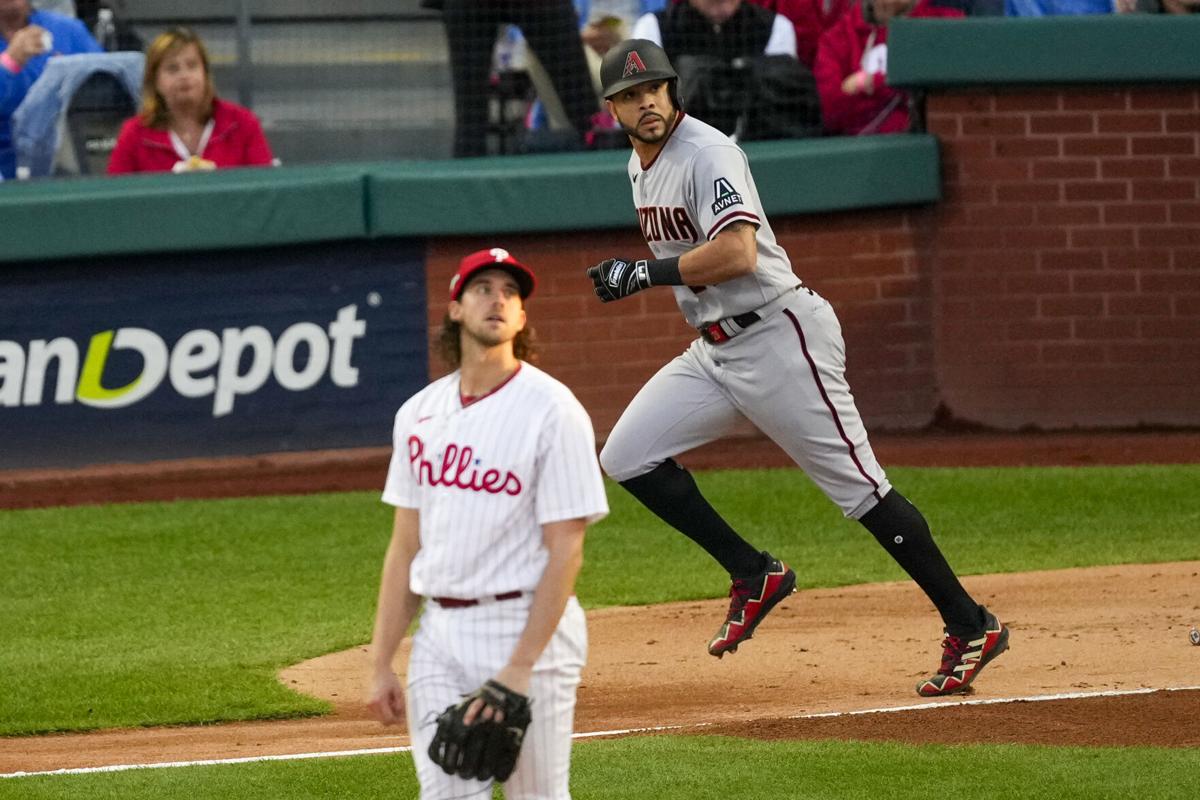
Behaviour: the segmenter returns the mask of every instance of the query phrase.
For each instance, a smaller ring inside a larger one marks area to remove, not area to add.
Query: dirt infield
[[[832,738],[954,743],[1005,742],[1092,746],[1144,745],[1174,747],[1200,747],[1200,690],[1109,696],[1099,694],[1200,685],[1200,651],[1186,637],[1193,618],[1200,622],[1200,561],[971,577],[964,581],[973,594],[1002,612],[1012,631],[1011,648],[985,669],[970,697],[927,703],[913,692],[916,681],[936,666],[939,649],[935,612],[907,581],[796,593],[773,612],[754,640],[721,661],[707,655],[704,645],[724,613],[723,600],[589,611],[590,655],[579,696],[576,730],[587,733],[674,725],[673,732],[777,738]],[[367,671],[366,649],[360,646],[284,669],[280,679],[294,689],[329,700],[336,710],[330,717],[295,721],[115,731],[0,740],[0,773],[394,747],[408,744],[404,729],[385,729],[367,718],[362,702]],[[1084,699],[994,704],[972,703],[1065,694],[1097,695]],[[930,707],[885,713],[844,713],[916,705]],[[408,656],[403,646],[396,666]]]
[[[668,726],[677,731],[769,738],[879,739],[912,742],[1010,742],[1082,745],[1200,747],[1200,648],[1189,644],[1186,631],[1200,620],[1200,561],[971,577],[963,580],[973,594],[999,612],[1012,629],[1012,649],[987,667],[969,697],[928,704],[912,691],[917,679],[936,668],[939,636],[935,612],[909,582],[799,592],[775,610],[753,641],[722,661],[707,656],[703,646],[724,614],[724,600],[589,611],[591,653],[579,696],[577,731],[594,732]],[[382,728],[367,719],[361,702],[366,650],[361,647],[294,666],[280,675],[295,690],[330,700],[336,712],[317,719],[0,739],[0,773],[392,747],[408,743],[404,730]],[[100,470],[0,474],[0,507],[123,500],[359,488],[378,488],[388,455],[381,451],[345,451],[314,456],[277,456],[218,463],[193,462]],[[1193,463],[1200,433],[1129,433],[1102,436],[1091,434],[876,437],[876,449],[885,465]],[[748,464],[783,465],[767,448],[747,442],[737,452]],[[998,701],[1065,694],[1093,695],[1085,698],[1002,703]],[[687,460],[693,466],[712,466],[718,453],[697,452]],[[921,708],[883,713],[850,713],[917,705]],[[1191,689],[1124,694],[1173,687]]]

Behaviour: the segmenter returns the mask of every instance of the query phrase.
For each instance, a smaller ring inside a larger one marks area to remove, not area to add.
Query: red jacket
[[[814,71],[826,131],[833,134],[859,134],[890,106],[882,120],[873,126],[870,132],[889,133],[906,131],[910,123],[907,92],[888,86],[885,73],[874,74],[873,93],[848,95],[843,92],[841,86],[845,78],[861,69],[862,56],[873,33],[875,46],[887,42],[887,27],[868,24],[864,16],[861,2],[854,0],[844,15],[821,35]],[[906,16],[911,17],[963,17],[962,10],[933,6],[930,0],[919,0]]]
[[[784,16],[793,24],[796,36],[798,59],[811,70],[814,66],[820,35],[831,26],[843,15],[852,0],[829,0],[829,9],[825,9],[825,0],[750,0],[755,3]]]
[[[272,165],[273,156],[258,119],[250,110],[219,98],[213,101],[213,131],[202,157],[215,163],[218,168]],[[170,141],[167,129],[149,128],[138,116],[124,122],[108,167],[108,174],[119,174],[141,172],[169,172],[180,159]]]

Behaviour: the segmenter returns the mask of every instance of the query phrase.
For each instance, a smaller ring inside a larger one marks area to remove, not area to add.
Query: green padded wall
[[[627,151],[586,154],[379,165],[368,170],[369,226],[373,235],[396,236],[599,229],[637,225],[626,173]],[[746,149],[766,212],[772,215],[807,213],[853,208],[935,202],[940,198],[939,155],[936,137],[916,134],[872,137],[854,137],[749,143]]]
[[[10,262],[87,256],[256,247],[343,239],[623,228],[637,225],[625,174],[627,150],[596,153],[229,171],[202,175],[150,175],[6,184],[0,188],[0,260]],[[938,143],[928,134],[751,143],[746,147],[767,213],[777,215],[933,202],[940,198]]]
[[[933,88],[955,86],[993,86],[1031,84],[1119,84],[1194,81],[1200,78],[1200,16],[1134,14],[1028,18],[898,19],[890,24],[888,45],[889,83],[898,86]]]
[[[341,166],[235,170],[205,174],[165,174],[0,184],[0,259],[7,261],[52,259],[76,256],[252,247],[362,237],[367,234],[364,213],[364,174],[361,168]]]

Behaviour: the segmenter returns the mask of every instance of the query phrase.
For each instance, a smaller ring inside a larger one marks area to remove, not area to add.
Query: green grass
[[[379,571],[390,528],[390,511],[371,493],[0,512],[4,576],[0,599],[0,734],[307,715],[322,712],[325,704],[285,690],[274,678],[279,667],[368,640]],[[1108,564],[1200,559],[1200,513],[1194,500],[1200,466],[1056,469],[894,469],[890,477],[926,514],[952,564],[963,574]],[[901,572],[858,524],[847,522],[796,470],[710,472],[698,478],[715,505],[754,543],[789,560],[805,588],[904,578]],[[720,596],[727,588],[726,577],[698,548],[654,519],[620,489],[609,486],[613,515],[590,531],[579,594],[588,607]]]
[[[6,574],[0,604],[0,684],[0,734],[236,719],[291,717],[327,711],[326,704],[288,691],[274,677],[279,668],[302,659],[358,644],[369,637],[379,565],[389,532],[390,512],[366,494],[72,508],[0,513],[0,531]]]
[[[1135,748],[1056,748],[1025,746],[918,746],[884,743],[810,742],[763,742],[716,736],[657,736],[582,743],[574,749],[571,791],[576,800],[782,800],[927,800],[931,797],[966,797],[999,800],[1188,800],[1196,796],[1195,777],[1200,767],[1200,755],[1195,750]],[[418,793],[409,755],[392,755],[202,767],[143,770],[97,775],[53,776],[0,780],[0,800],[115,800],[133,797],[260,800],[320,798],[414,798]]]
[[[1063,468],[892,468],[888,473],[895,486],[924,512],[947,559],[961,575],[1131,563],[1200,559],[1200,508],[1194,493],[1200,482],[1200,466],[1160,466]],[[850,522],[797,470],[739,470],[699,474],[698,481],[715,507],[752,543],[785,559],[797,571],[800,589],[905,579],[905,575],[860,524]],[[589,531],[584,571],[580,583],[580,598],[593,605],[638,604],[716,596],[727,589],[727,576],[686,538],[667,528],[622,490],[609,491],[612,516]],[[669,569],[670,581],[654,579]]]

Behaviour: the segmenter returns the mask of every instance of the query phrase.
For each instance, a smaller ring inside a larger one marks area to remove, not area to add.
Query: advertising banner
[[[400,404],[428,382],[424,244],[416,240],[385,242],[353,242],[257,250],[77,260],[68,262],[7,265],[0,275],[0,470],[385,445],[390,444],[391,420]]]

